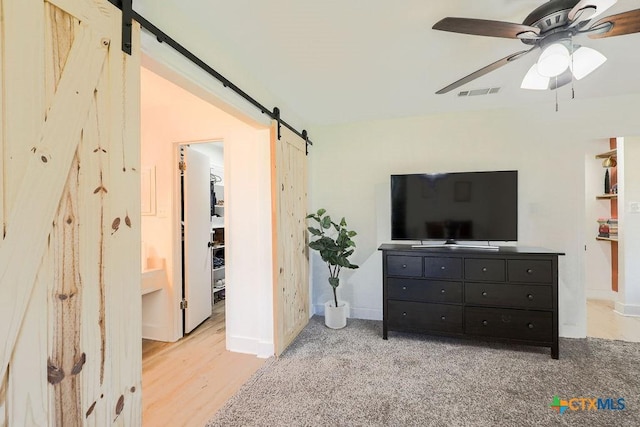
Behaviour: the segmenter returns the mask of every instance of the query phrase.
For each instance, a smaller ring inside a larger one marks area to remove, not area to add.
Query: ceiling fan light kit
[[[578,46],[576,50],[571,55],[564,44],[556,43],[547,47],[540,56],[537,62],[529,70],[522,81],[521,88],[531,90],[540,90],[555,89],[562,86],[567,83],[573,78],[580,80],[599,68],[608,59],[603,55],[594,49],[582,46]],[[573,74],[567,79],[562,79],[556,83],[552,80],[568,72]],[[571,46],[572,49],[576,46]]]
[[[572,60],[569,64],[574,76],[578,81],[585,77],[605,63],[607,59],[604,55],[594,49],[588,47],[582,46],[575,51],[572,56]]]
[[[525,76],[522,82],[521,87],[522,89],[537,90],[545,90],[549,89],[550,81],[550,77],[546,77],[540,74],[538,70],[538,65],[536,62],[529,70]]]
[[[570,59],[570,54],[568,49],[561,43],[553,43],[544,49],[537,62],[537,70],[540,75],[546,77],[554,77],[559,75],[569,67]]]
[[[537,90],[554,90],[576,79],[580,80],[598,68],[606,61],[606,57],[594,49],[573,44],[573,39],[586,36],[595,39],[636,33],[640,33],[640,9],[633,10],[594,20],[615,4],[618,0],[550,0],[537,8],[526,17],[522,24],[469,18],[447,17],[435,24],[432,29],[465,34],[517,39],[532,48],[508,56],[476,71],[439,90],[437,94],[446,93],[520,58],[535,50],[543,50],[537,61],[529,70],[522,81],[521,88]]]

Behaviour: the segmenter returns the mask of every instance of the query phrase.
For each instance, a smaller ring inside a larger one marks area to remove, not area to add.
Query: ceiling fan
[[[530,48],[512,54],[476,71],[436,92],[436,94],[444,94],[493,71],[538,49],[542,50],[539,58],[526,75],[520,87],[527,89],[552,90],[571,82],[574,78],[581,79],[596,69],[606,61],[605,56],[593,49],[575,44],[574,39],[585,35],[593,39],[630,34],[640,32],[640,9],[595,19],[616,3],[617,0],[551,0],[532,11],[524,20],[522,24],[480,19],[451,17],[444,18],[432,27],[437,30],[466,34],[518,39]]]

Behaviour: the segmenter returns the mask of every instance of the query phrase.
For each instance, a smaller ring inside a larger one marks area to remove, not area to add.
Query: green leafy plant
[[[354,253],[355,244],[352,238],[358,234],[354,231],[348,229],[344,216],[339,223],[333,222],[330,216],[326,214],[326,209],[320,209],[315,213],[310,214],[305,218],[312,219],[318,223],[319,227],[308,227],[308,231],[317,239],[309,243],[309,247],[314,250],[318,251],[322,259],[328,267],[329,271],[329,276],[328,280],[333,290],[335,307],[338,307],[338,303],[336,291],[339,285],[339,275],[342,268],[357,269],[358,265],[353,264],[349,261],[349,257]]]

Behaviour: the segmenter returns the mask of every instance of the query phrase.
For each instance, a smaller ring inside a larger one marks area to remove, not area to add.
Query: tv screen
[[[517,171],[490,171],[488,172],[464,172],[452,173],[391,175],[391,220],[393,240],[445,240],[449,242],[460,240],[483,241],[517,241],[518,195]]]

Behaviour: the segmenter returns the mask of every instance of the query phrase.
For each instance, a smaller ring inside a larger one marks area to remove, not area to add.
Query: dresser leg
[[[383,325],[383,336],[382,336],[384,340],[387,340],[388,338],[388,333],[386,325]]]
[[[551,347],[551,357],[556,360],[559,359],[559,346],[556,344]]]

